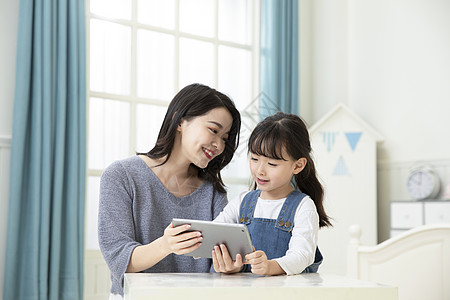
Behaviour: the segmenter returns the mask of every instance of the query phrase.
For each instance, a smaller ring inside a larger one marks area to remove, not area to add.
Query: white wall
[[[386,162],[445,159],[450,157],[450,140],[446,139],[450,125],[448,114],[450,110],[450,42],[450,2],[446,0],[315,0],[311,8],[312,19],[312,91],[309,99],[304,100],[313,102],[310,119],[315,122],[338,103],[342,101],[380,132],[387,139],[379,149],[379,161]]]
[[[12,130],[12,116],[14,93],[15,73],[16,51],[17,24],[19,0],[10,0],[6,1],[0,1],[0,35],[1,39],[0,46],[0,137],[0,218],[1,222],[0,227],[0,295],[3,295],[4,273],[4,263],[6,232],[6,225],[8,205],[8,192],[9,172],[9,147]]]
[[[449,138],[450,120],[448,116],[450,109],[450,2],[446,0],[368,0],[364,1],[354,0],[352,10],[349,20],[350,44],[351,54],[349,62],[349,104],[363,117],[377,128],[386,138],[386,142],[380,148],[380,161],[407,161],[445,159],[450,157],[450,142]]]
[[[307,55],[301,56],[301,76],[311,76],[311,90],[300,99],[301,107],[306,107],[304,118],[312,125],[341,101],[376,129],[386,140],[378,146],[378,164],[384,173],[397,169],[399,164],[403,166],[412,166],[422,161],[439,167],[441,163],[450,161],[450,120],[448,116],[450,109],[450,0],[301,0],[302,7],[308,10],[312,18],[304,20],[304,27],[310,28],[309,36],[305,35],[303,42],[310,41]],[[396,200],[395,187],[404,185],[405,178],[393,176],[390,180],[378,180],[378,236],[380,242],[389,237],[389,201]],[[450,182],[450,177],[443,175],[443,184]],[[306,58],[312,63],[311,67],[307,68],[309,62],[302,65]]]

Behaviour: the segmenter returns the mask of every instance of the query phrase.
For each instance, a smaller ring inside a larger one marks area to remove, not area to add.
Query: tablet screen
[[[200,231],[203,237],[202,244],[199,248],[185,255],[197,257],[212,258],[212,251],[215,245],[225,244],[232,259],[235,260],[238,253],[242,255],[243,261],[246,254],[254,251],[253,248],[247,226],[243,224],[225,223],[218,223],[210,221],[205,221],[186,219],[180,219],[174,218],[172,222],[174,226],[177,226],[190,223],[191,227],[188,231]]]

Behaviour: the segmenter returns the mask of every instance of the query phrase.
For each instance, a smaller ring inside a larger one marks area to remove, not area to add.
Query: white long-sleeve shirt
[[[292,235],[286,255],[279,258],[274,259],[286,273],[288,275],[300,274],[303,270],[314,262],[315,254],[317,245],[319,226],[319,217],[314,202],[309,196],[305,196],[300,203],[297,208],[294,220],[294,226],[292,231]],[[286,198],[275,200],[265,200],[258,197],[253,217],[256,218],[277,219]],[[241,203],[248,191],[242,193],[230,201],[221,213],[217,217],[214,221],[225,223],[239,223],[239,212]]]

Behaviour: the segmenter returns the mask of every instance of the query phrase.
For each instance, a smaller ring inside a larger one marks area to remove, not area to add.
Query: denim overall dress
[[[281,257],[285,255],[288,249],[290,240],[292,235],[293,223],[295,217],[295,213],[299,204],[306,195],[296,190],[292,191],[288,196],[283,205],[277,219],[255,218],[253,216],[257,201],[261,191],[257,190],[247,193],[242,202],[240,207],[239,222],[247,225],[251,238],[255,250],[263,250],[269,260]],[[307,267],[302,273],[316,273],[323,260],[323,258],[318,248],[316,248],[314,263]],[[243,272],[250,272],[251,269],[250,265],[245,265]]]

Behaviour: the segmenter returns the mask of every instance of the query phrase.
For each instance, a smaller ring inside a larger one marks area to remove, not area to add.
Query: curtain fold
[[[260,115],[261,119],[278,111],[289,113],[299,114],[299,46],[298,0],[261,0],[261,36],[260,79],[261,88],[260,107]]]
[[[84,1],[72,0],[20,0],[17,48],[16,77],[10,169],[10,192],[3,299],[83,299],[84,223],[86,144],[86,58]]]

